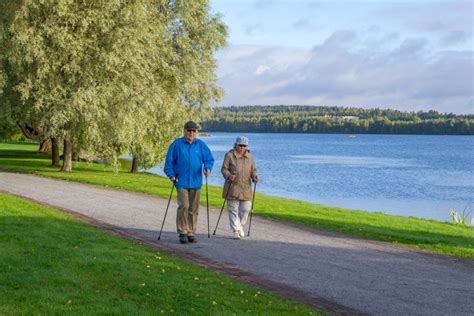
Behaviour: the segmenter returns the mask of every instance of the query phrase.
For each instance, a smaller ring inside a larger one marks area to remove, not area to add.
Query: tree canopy
[[[115,162],[121,153],[130,153],[138,157],[141,165],[149,166],[161,159],[166,145],[181,132],[182,123],[187,119],[204,117],[209,111],[211,101],[220,99],[221,91],[216,85],[214,52],[225,45],[226,29],[218,17],[210,15],[207,0],[196,0],[79,1],[56,0],[46,1],[25,0],[21,1],[8,1],[2,5],[9,12],[2,21],[2,49],[1,53],[3,86],[0,104],[16,123],[40,130],[41,136],[64,140],[65,156],[75,149],[81,148]],[[72,165],[65,166],[67,157],[62,170],[69,171]]]

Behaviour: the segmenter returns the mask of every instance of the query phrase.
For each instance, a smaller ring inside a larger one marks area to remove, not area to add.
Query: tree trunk
[[[131,173],[138,173],[138,171],[139,161],[138,156],[134,155],[133,158],[132,162]]]
[[[57,167],[60,165],[59,150],[58,142],[56,138],[51,138],[52,150],[52,166],[56,166]]]
[[[68,172],[72,171],[72,142],[65,138],[64,143],[63,163],[62,169],[60,170],[64,172]]]
[[[17,124],[26,138],[30,139],[35,140],[39,133],[33,128],[26,125]]]
[[[51,153],[52,151],[52,143],[51,138],[46,138],[42,140],[40,144],[39,152],[47,153]]]
[[[78,149],[74,149],[72,152],[72,160],[75,161],[79,161],[80,159],[79,157],[79,153]]]

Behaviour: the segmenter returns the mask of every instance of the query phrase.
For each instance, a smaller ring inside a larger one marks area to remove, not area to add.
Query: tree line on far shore
[[[218,107],[214,108],[212,116],[202,123],[202,130],[209,132],[248,132],[271,133],[336,133],[359,134],[418,134],[441,135],[474,135],[474,115],[457,115],[450,113],[443,114],[436,111],[405,112],[389,109],[367,109],[351,107],[319,106],[302,106],[296,105],[288,106],[281,105],[277,106],[244,106]]]

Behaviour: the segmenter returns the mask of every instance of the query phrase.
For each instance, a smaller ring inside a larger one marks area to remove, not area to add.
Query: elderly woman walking
[[[248,137],[241,136],[236,139],[233,149],[226,153],[221,170],[224,177],[226,179],[223,191],[223,198],[227,199],[230,227],[233,233],[234,239],[239,239],[245,236],[243,227],[246,223],[251,207],[252,192],[251,185],[251,181],[258,183],[258,178],[255,163],[252,155],[248,149]]]

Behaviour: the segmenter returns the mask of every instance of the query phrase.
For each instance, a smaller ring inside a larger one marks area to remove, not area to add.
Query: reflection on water
[[[367,167],[371,168],[384,167],[394,167],[409,166],[415,163],[408,160],[370,157],[339,156],[319,155],[299,155],[297,156],[290,156],[288,157],[294,160],[290,162],[305,164],[324,164],[345,165]]]
[[[227,152],[229,150],[228,146],[220,145],[209,145],[209,149],[210,148],[212,152]]]
[[[320,134],[243,134],[249,138],[249,146],[255,158],[261,182],[258,186],[258,191],[268,194],[334,206],[372,211],[381,211],[394,214],[449,220],[449,208],[474,210],[474,136],[360,135],[353,137],[346,135]],[[223,180],[220,169],[224,155],[233,145],[234,140],[240,134],[232,133],[214,133],[202,138],[208,144],[213,152],[216,162],[213,172],[209,180],[210,184],[222,185]],[[160,166],[148,171],[163,174]]]

